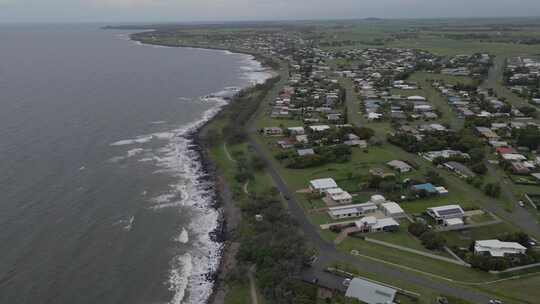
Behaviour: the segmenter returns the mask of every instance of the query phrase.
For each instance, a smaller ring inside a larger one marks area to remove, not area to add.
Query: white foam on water
[[[270,69],[263,67],[259,61],[255,60],[255,57],[251,55],[245,55],[241,62],[244,65],[240,67],[241,72],[239,77],[248,81],[250,85],[260,84],[264,83],[267,79],[272,77],[274,74]]]
[[[183,227],[181,232],[175,240],[176,241],[180,243],[185,244],[189,242],[189,235],[188,231],[184,228]]]
[[[161,171],[179,177],[179,183],[172,187],[171,191],[153,202],[160,202],[152,208],[168,208],[177,207],[188,208],[191,214],[191,222],[188,229],[192,232],[193,249],[190,255],[182,255],[176,259],[182,262],[172,264],[169,277],[169,287],[174,292],[174,296],[170,303],[174,304],[187,303],[205,303],[212,292],[213,282],[206,280],[206,274],[217,271],[222,244],[214,242],[209,235],[218,227],[219,211],[212,208],[214,194],[212,190],[205,186],[200,179],[204,174],[198,153],[191,148],[193,144],[187,135],[215,115],[224,104],[223,100],[216,106],[205,112],[202,119],[197,122],[177,131],[177,135],[170,138],[170,142],[165,149],[160,149],[157,164]],[[185,227],[175,239],[180,244],[185,244],[190,240]]]
[[[132,229],[135,218],[133,215],[127,222],[127,224],[122,228],[126,231],[131,231],[131,229]]]
[[[180,177],[181,182],[173,188],[173,193],[179,194],[180,200],[172,200],[158,204],[153,208],[188,207],[194,215],[188,229],[189,235],[184,227],[175,240],[180,244],[184,244],[190,241],[195,249],[190,255],[182,255],[176,258],[180,260],[180,267],[174,265],[170,271],[169,282],[170,289],[175,292],[170,304],[193,304],[206,303],[213,291],[213,282],[207,279],[207,274],[214,272],[218,269],[221,257],[222,244],[212,240],[211,233],[217,229],[221,211],[212,208],[214,193],[213,187],[206,187],[205,182],[200,179],[204,172],[197,152],[192,149],[193,143],[187,135],[196,130],[217,114],[227,102],[219,96],[230,94],[232,88],[226,88],[210,97],[200,98],[203,100],[215,103],[214,107],[206,111],[200,120],[175,131],[175,136],[170,137],[170,143],[165,149],[161,149],[157,162],[158,166],[172,174]],[[261,70],[261,65],[251,56],[245,55],[245,63],[250,65],[255,70]],[[271,77],[272,74],[266,71],[250,78],[260,83]],[[251,73],[258,73],[253,71],[245,71],[246,78]],[[244,86],[255,84],[251,81]],[[232,90],[237,92],[237,87]],[[187,265],[188,259],[191,266]]]
[[[127,139],[118,141],[111,144],[109,145],[114,146],[123,146],[137,144],[143,144],[148,142],[152,140],[154,136],[150,135],[146,135],[144,136],[137,137],[133,139]]]
[[[145,151],[144,149],[140,148],[134,148],[136,149],[132,149],[127,152],[127,156],[128,158],[131,157],[135,156]]]
[[[182,227],[178,234],[173,239],[182,250],[190,242],[190,253],[183,252],[174,257],[170,264],[169,276],[168,280],[169,290],[174,292],[170,304],[198,304],[207,302],[213,291],[213,282],[207,279],[207,275],[218,270],[223,244],[213,241],[211,234],[218,228],[221,210],[217,210],[213,207],[215,194],[213,187],[209,187],[207,182],[201,179],[205,174],[198,152],[193,149],[194,144],[189,135],[191,134],[216,115],[227,102],[223,97],[231,95],[231,91],[237,91],[237,88],[226,88],[218,93],[196,99],[188,98],[194,102],[201,101],[212,103],[213,107],[204,112],[197,121],[173,130],[121,140],[110,144],[115,146],[142,145],[155,139],[165,142],[165,146],[155,151],[152,157],[146,156],[138,161],[145,162],[154,162],[158,169],[153,173],[165,173],[178,178],[178,183],[169,187],[168,191],[154,197],[150,201],[153,209],[176,208],[180,211],[189,213],[191,221],[187,227]],[[263,68],[252,56],[224,51],[227,55],[242,56],[241,80],[246,81],[240,86],[245,87],[263,82],[272,75],[269,71]]]
[[[160,205],[170,202],[171,200],[177,196],[177,194],[172,193],[168,193],[166,194],[162,194],[158,196],[151,199],[151,202],[159,206]]]
[[[171,262],[171,269],[169,279],[169,290],[174,293],[173,300],[172,298],[171,303],[175,303],[179,304],[183,301],[189,282],[189,278],[192,272],[192,258],[190,254],[186,252],[186,254],[178,256]]]
[[[142,158],[137,161],[141,162],[153,162],[155,159],[152,157],[144,157],[146,158]]]

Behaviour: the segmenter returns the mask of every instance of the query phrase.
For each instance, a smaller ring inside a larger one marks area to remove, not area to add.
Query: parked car
[[[350,285],[351,281],[351,279],[347,278],[348,279],[344,279],[342,283],[344,286],[348,287]]]
[[[525,205],[523,201],[519,201],[518,204],[520,207],[525,207]]]
[[[493,299],[489,301],[489,304],[503,304],[503,302],[499,300],[497,300]]]

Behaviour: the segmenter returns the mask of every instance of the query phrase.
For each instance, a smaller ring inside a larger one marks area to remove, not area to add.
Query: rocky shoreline
[[[192,149],[198,153],[202,169],[204,173],[201,177],[203,181],[212,183],[215,188],[212,207],[220,212],[220,216],[218,226],[211,234],[212,240],[223,245],[220,254],[220,260],[218,268],[215,272],[207,274],[207,279],[214,283],[212,294],[207,301],[208,304],[223,304],[226,296],[226,279],[231,270],[235,268],[236,262],[235,257],[240,245],[238,242],[234,242],[232,238],[234,231],[241,220],[241,211],[235,204],[232,197],[232,193],[226,181],[209,154],[209,147],[204,144],[203,137],[206,129],[219,115],[227,105],[225,105],[217,114],[192,133],[188,138],[192,141],[193,145]],[[234,102],[236,95],[229,100],[229,104]],[[273,69],[271,73],[276,73]]]
[[[225,278],[234,266],[235,262],[235,256],[238,248],[238,244],[234,244],[231,239],[233,231],[241,220],[240,211],[235,205],[232,199],[232,194],[228,185],[219,172],[217,167],[209,155],[208,148],[202,141],[202,136],[208,124],[212,123],[213,119],[210,119],[189,137],[193,143],[193,150],[198,153],[204,174],[201,178],[206,182],[211,182],[215,188],[213,202],[213,207],[220,212],[218,227],[210,234],[213,241],[223,244],[220,254],[220,261],[218,269],[213,273],[207,274],[207,279],[214,283],[212,294],[206,303],[219,304],[224,303],[224,299],[226,293]]]
[[[222,107],[218,113],[198,128],[185,137],[193,143],[191,149],[198,154],[203,174],[200,178],[201,181],[214,185],[215,188],[213,192],[212,207],[220,213],[217,228],[210,235],[212,241],[222,244],[221,250],[219,253],[220,258],[219,265],[216,271],[207,274],[206,279],[214,283],[211,295],[207,301],[208,304],[223,304],[226,296],[226,278],[236,264],[235,257],[240,245],[232,240],[232,234],[235,229],[241,220],[241,212],[238,207],[234,204],[231,191],[226,181],[209,154],[208,146],[204,145],[203,135],[208,125],[212,123],[227,106],[234,101],[239,92],[229,100],[228,104]],[[176,45],[156,42],[152,43],[144,40],[139,36],[150,32],[130,34],[131,40],[146,44],[152,44],[170,47],[179,47],[196,48],[212,50],[222,50],[251,56],[274,75],[276,72],[272,67],[265,64],[265,58],[258,54],[239,50],[207,47],[203,47],[194,45]]]

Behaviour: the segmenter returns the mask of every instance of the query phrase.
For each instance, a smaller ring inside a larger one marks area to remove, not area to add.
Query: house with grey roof
[[[393,304],[397,293],[397,290],[386,286],[374,283],[370,281],[358,278],[353,278],[350,283],[347,289],[346,293],[346,297],[358,299],[360,301],[364,303],[371,304]]]

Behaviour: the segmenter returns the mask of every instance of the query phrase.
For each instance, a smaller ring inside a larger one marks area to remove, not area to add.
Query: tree
[[[484,175],[487,171],[488,170],[486,166],[482,161],[471,166],[471,170],[475,173],[480,175]]]
[[[537,111],[537,109],[535,107],[531,106],[523,106],[519,108],[519,111],[528,116],[535,117],[536,117]]]
[[[517,141],[518,145],[527,147],[531,149],[532,150],[536,150],[540,144],[540,130],[535,126],[527,126],[527,127],[516,131],[517,135],[516,133]]]
[[[499,197],[501,192],[501,188],[499,184],[497,183],[489,183],[485,185],[484,190],[485,194],[492,197]]]
[[[392,179],[385,179],[380,183],[379,188],[384,192],[390,192],[394,191],[397,187],[397,183]]]
[[[373,129],[365,127],[354,128],[354,132],[360,139],[367,140],[371,139],[375,134],[375,132]]]
[[[428,249],[433,250],[438,250],[443,249],[443,248],[446,244],[446,240],[441,234],[431,231],[429,231],[424,233],[420,236],[420,240],[421,240],[423,245]]]
[[[251,160],[251,164],[254,170],[259,171],[261,171],[265,169],[266,167],[266,163],[261,157],[257,156],[253,156],[253,157]]]

